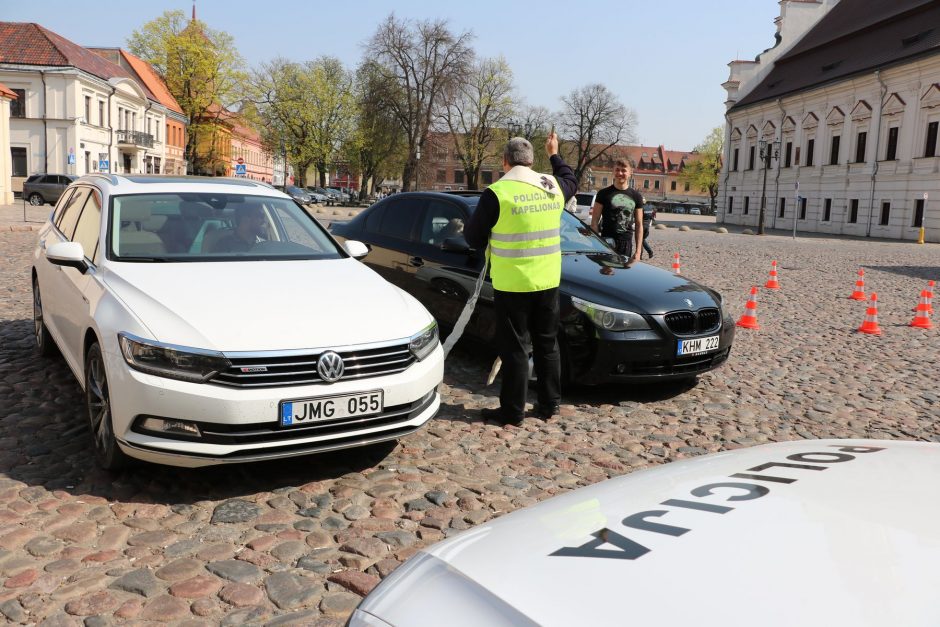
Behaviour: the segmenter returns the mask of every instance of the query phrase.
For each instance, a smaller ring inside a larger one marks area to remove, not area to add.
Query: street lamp
[[[758,235],[763,235],[764,231],[766,196],[766,186],[767,170],[769,169],[771,158],[777,159],[779,157],[780,141],[776,140],[769,142],[765,140],[759,140],[759,146],[760,158],[764,167],[762,189],[761,203],[759,212]]]

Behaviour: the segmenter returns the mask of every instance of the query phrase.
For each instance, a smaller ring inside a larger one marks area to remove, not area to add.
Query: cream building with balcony
[[[12,182],[14,191],[21,191],[26,176],[37,173],[81,174],[99,171],[145,173],[161,172],[165,156],[165,134],[167,110],[146,87],[119,66],[37,24],[2,22],[0,28],[0,81],[18,96],[10,110],[10,149],[13,175]]]
[[[924,0],[782,0],[776,46],[760,55],[755,62],[732,62],[727,101],[726,149],[719,196],[719,220],[753,227],[758,225],[762,196],[765,200],[765,227],[805,231],[910,240],[916,240],[923,225],[927,241],[940,242],[940,28],[940,3]],[[761,142],[779,142],[779,153],[770,157],[768,169],[760,153]]]

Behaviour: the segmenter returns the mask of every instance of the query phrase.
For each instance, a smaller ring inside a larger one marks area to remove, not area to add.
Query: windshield
[[[577,193],[576,196],[578,205],[592,205],[595,194],[593,193]]]
[[[610,253],[614,252],[602,239],[592,232],[588,226],[573,215],[567,212],[563,212],[561,218],[560,232],[562,253]],[[462,197],[471,213],[475,210],[479,201],[479,196],[466,196]]]
[[[241,261],[291,259],[338,259],[345,256],[320,225],[292,201],[287,199],[236,194],[172,193],[114,196],[111,200],[109,235],[109,257],[115,260],[141,262]]]

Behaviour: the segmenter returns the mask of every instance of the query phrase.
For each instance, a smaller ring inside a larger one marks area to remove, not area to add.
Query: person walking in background
[[[648,242],[649,235],[652,228],[653,221],[655,220],[657,211],[655,206],[647,206],[644,202],[642,212],[643,210],[643,249],[648,253],[648,258],[652,258],[654,254],[653,251]]]
[[[528,380],[528,342],[531,337],[537,383],[538,402],[534,412],[545,420],[558,412],[560,401],[561,365],[557,337],[559,326],[559,288],[561,273],[561,248],[560,225],[565,203],[577,192],[577,181],[571,169],[558,154],[558,139],[553,130],[546,141],[546,151],[550,158],[554,174],[546,175],[533,171],[534,153],[531,143],[522,137],[511,138],[505,148],[503,160],[504,176],[481,193],[477,208],[464,226],[464,235],[470,246],[481,250],[489,244],[490,268],[496,314],[498,350],[502,363],[502,377],[499,408],[481,410],[482,417],[507,424],[517,424],[524,418]]]
[[[615,161],[613,175],[613,184],[598,191],[592,210],[591,229],[605,238],[613,239],[616,252],[632,260],[638,260],[642,252],[643,230],[642,208],[644,204],[643,196],[628,185],[632,174],[632,166],[624,157]]]

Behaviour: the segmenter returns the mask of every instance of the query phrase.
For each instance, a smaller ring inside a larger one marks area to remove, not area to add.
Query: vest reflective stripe
[[[491,276],[494,289],[510,292],[534,292],[558,287],[560,283],[561,267],[561,251],[560,224],[564,203],[563,194],[549,194],[538,186],[516,180],[500,180],[489,187],[498,197],[500,208],[499,217],[491,232],[490,243]],[[561,191],[557,181],[552,177],[545,177],[554,185],[552,189]]]
[[[561,249],[560,244],[553,245],[536,248],[518,249],[507,249],[491,248],[491,255],[499,257],[512,258],[536,257],[553,253],[560,253]]]
[[[560,238],[560,229],[555,228],[543,231],[524,233],[511,234],[491,233],[491,240],[501,242],[509,242],[532,241],[540,239],[548,239],[556,237]]]

